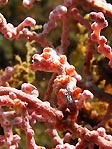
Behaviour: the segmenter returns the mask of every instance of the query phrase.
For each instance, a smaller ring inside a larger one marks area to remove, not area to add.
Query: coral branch
[[[50,120],[55,122],[57,118],[58,119],[62,119],[63,117],[63,115],[61,111],[58,111],[52,108],[48,102],[43,102],[40,100],[36,98],[35,97],[35,96],[28,94],[25,93],[20,90],[14,89],[16,88],[4,87],[0,87],[0,96],[10,95],[8,94],[11,93],[11,92],[15,94],[17,98],[24,102],[28,103],[27,107],[32,110],[34,109],[34,112],[35,110],[38,115],[39,113],[43,115],[48,119],[46,120]],[[6,97],[6,98],[3,99],[6,100],[7,100],[7,96]],[[14,104],[16,105],[16,99]]]
[[[99,12],[100,13],[93,12],[95,13],[91,13],[90,16],[93,21],[96,21],[92,24],[91,28],[93,29],[93,33],[91,35],[91,39],[99,44],[98,49],[99,52],[105,55],[105,57],[106,57],[110,60],[109,64],[111,68],[112,66],[112,50],[110,46],[106,44],[107,40],[105,37],[100,35],[101,30],[106,27],[108,26],[108,22],[106,21],[104,16],[103,13]]]
[[[0,71],[0,146],[6,145],[7,149],[16,149],[20,147],[20,142],[24,140],[22,134],[23,131],[26,138],[26,148],[33,149],[43,149],[47,148],[64,149],[92,149],[96,147],[100,149],[112,149],[112,133],[111,129],[112,125],[112,78],[111,80],[112,72],[112,51],[110,34],[103,36],[101,34],[102,30],[108,26],[109,31],[111,30],[110,25],[111,21],[109,19],[112,18],[112,5],[103,0],[79,0],[47,1],[39,3],[39,7],[37,7],[39,0],[23,0],[23,7],[19,7],[20,3],[11,1],[7,6],[9,9],[4,9],[9,0],[0,0],[1,7],[0,20],[0,45],[0,67],[8,58],[7,64],[13,67],[8,66],[4,69],[6,63]],[[25,41],[29,43],[26,47],[30,51],[28,51],[25,62],[23,62],[24,58],[22,48]],[[14,59],[15,55],[20,53],[20,58],[18,57],[20,64],[16,65],[16,61]],[[35,85],[29,83],[26,73],[31,77]],[[30,72],[28,71],[42,71],[35,73],[35,81]],[[51,136],[51,142],[45,139],[46,135]],[[110,67],[104,62],[108,58]],[[38,20],[38,24],[42,24],[40,29],[35,20]],[[4,15],[6,10],[8,15],[5,19]],[[102,103],[102,108],[96,103],[98,102]],[[43,136],[45,130],[47,130],[47,134]],[[22,10],[22,15],[17,13]],[[32,58],[32,63],[30,64],[31,56]],[[108,16],[108,22],[105,18]],[[9,19],[11,23],[6,22]],[[12,24],[18,24],[16,27]],[[29,12],[31,17],[28,18]],[[46,74],[50,74],[51,73],[47,78]],[[24,6],[27,10],[23,10]],[[90,19],[86,17],[90,15]],[[17,22],[20,20],[24,20],[21,22]],[[58,28],[60,32],[56,32]],[[19,39],[19,43],[15,41]],[[5,49],[7,51],[1,53]],[[91,19],[93,22],[91,25]],[[56,37],[58,33],[59,37]],[[104,60],[102,64],[102,59]],[[45,128],[40,128],[42,126]]]

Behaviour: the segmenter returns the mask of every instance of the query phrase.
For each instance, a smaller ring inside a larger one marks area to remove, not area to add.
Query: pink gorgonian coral
[[[0,25],[1,39],[5,38],[10,42],[17,40],[29,43],[27,58],[27,62],[22,62],[22,57],[18,61],[22,64],[18,73],[20,75],[16,75],[17,71],[16,72],[15,62],[8,62],[12,65],[0,70],[0,146],[5,146],[9,149],[14,149],[19,148],[22,137],[20,131],[24,132],[26,139],[26,148],[33,149],[44,149],[50,148],[49,145],[44,144],[44,140],[35,135],[39,128],[35,129],[37,125],[44,124],[46,131],[51,138],[52,148],[59,149],[93,149],[97,148],[102,149],[112,149],[112,133],[110,128],[112,124],[111,121],[112,106],[111,83],[111,78],[112,56],[111,45],[108,45],[108,39],[101,32],[103,29],[109,26],[108,20],[112,18],[112,5],[103,0],[95,1],[97,0],[67,0],[52,2],[54,3],[51,10],[51,4],[48,2],[47,13],[47,19],[42,24],[42,28],[38,30],[38,26],[36,22],[38,14],[32,14],[33,10],[39,3],[39,11],[43,10],[46,5],[47,7],[47,0],[46,2],[38,0],[23,0],[23,7],[28,8],[27,12],[31,13],[31,17],[25,16],[26,20],[22,18],[25,11],[20,12],[20,17],[14,18],[17,22],[23,19],[23,21],[19,22],[17,26],[13,25],[13,23],[7,21],[6,19],[9,15],[7,11],[8,16],[4,17],[2,13],[2,9],[0,9]],[[22,69],[26,70],[27,74],[31,75],[29,71],[37,72],[37,77],[41,78],[37,71],[42,72],[46,74],[50,73],[50,79],[45,82],[45,90],[38,88],[43,85],[41,82],[45,80],[45,79],[37,81],[36,78],[31,85],[29,80],[23,83],[18,76],[24,76],[23,78],[27,77],[27,75],[23,73]],[[98,64],[102,62],[100,56],[105,60],[105,57],[109,59],[109,66],[105,64],[105,67]],[[16,81],[17,78],[21,84],[18,88],[11,86],[11,81]],[[0,0],[0,5],[7,7],[8,0]],[[94,106],[98,101],[106,106],[98,107]],[[104,78],[100,72],[102,68],[108,77]],[[59,29],[60,38],[58,35],[54,30]],[[28,59],[32,54],[32,62]],[[35,52],[30,52],[34,47],[35,46]],[[4,46],[1,49],[5,47],[5,43],[0,45]],[[11,4],[14,2],[9,0]],[[27,71],[26,67],[30,68]],[[74,57],[71,58],[72,53]],[[43,144],[39,141],[42,140]],[[75,47],[72,50],[71,47]],[[80,69],[77,69],[79,65]],[[72,58],[74,62],[72,63]]]

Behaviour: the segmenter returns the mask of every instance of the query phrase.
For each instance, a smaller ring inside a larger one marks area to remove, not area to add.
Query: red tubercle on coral
[[[53,49],[49,47],[47,47],[43,49],[43,53],[46,52],[53,52]],[[54,52],[55,52],[55,51],[54,50]]]
[[[49,59],[51,55],[50,54],[49,52],[46,52],[42,54],[42,57],[46,59]]]
[[[65,69],[66,74],[72,76],[74,76],[75,72],[75,67],[72,65],[68,65]]]
[[[63,63],[67,62],[67,59],[65,55],[60,55],[60,56],[59,60],[61,64],[65,64]]]
[[[78,99],[80,94],[82,91],[82,89],[78,87],[74,87],[73,89],[72,96],[74,99]]]
[[[54,81],[54,83],[59,83],[63,85],[67,85],[67,82],[68,84],[71,80],[71,77],[68,75],[61,75],[57,76],[57,77]]]
[[[56,94],[58,93],[61,88],[64,88],[62,89],[67,88],[67,84],[70,83],[71,79],[72,78],[68,75],[59,75],[59,77],[58,75],[54,81],[53,88],[53,89]]]

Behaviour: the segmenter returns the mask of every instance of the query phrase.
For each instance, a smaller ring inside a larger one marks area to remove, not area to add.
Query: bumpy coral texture
[[[106,18],[112,19],[112,5],[103,0],[68,0],[43,2],[43,0],[23,0],[23,5],[20,9],[19,19],[14,18],[15,22],[23,17],[22,7],[27,10],[28,14],[32,11],[36,12],[36,6],[41,12],[46,6],[48,10],[43,14],[47,13],[47,21],[43,21],[41,26],[37,25],[36,21],[38,14],[32,14],[36,19],[27,16],[19,25],[15,26],[7,21],[4,14],[2,14],[3,9],[0,9],[0,25],[1,39],[4,41],[26,43],[27,50],[26,62],[23,62],[21,58],[15,54],[11,57],[16,56],[20,64],[15,64],[16,62],[12,60],[7,64],[11,65],[0,70],[0,146],[4,148],[13,149],[21,148],[20,144],[24,140],[22,134],[23,132],[25,135],[25,141],[24,148],[35,149],[55,148],[56,149],[93,149],[97,148],[102,149],[112,149],[112,130],[111,132],[112,120],[111,116],[112,110],[112,86],[111,82],[112,66],[112,53],[111,44],[109,45],[108,38],[103,35],[103,29],[109,27],[109,24]],[[14,2],[10,0],[0,0],[1,8],[12,7]],[[46,140],[44,135],[38,127],[45,127],[45,133],[49,135],[50,139],[47,146],[45,143]],[[49,80],[41,76],[45,74],[50,76]],[[46,84],[44,90],[39,89]],[[102,61],[107,62],[99,66]],[[2,47],[7,46],[7,45],[1,43]],[[43,80],[36,81],[38,77]],[[59,32],[60,36],[58,39],[58,34],[57,29]],[[103,74],[99,72],[104,69]],[[34,72],[35,72],[35,80],[30,78],[34,78]],[[15,12],[19,10],[10,10],[11,11]],[[40,134],[41,137],[35,133],[37,132]],[[17,3],[22,5],[22,3],[18,1]],[[52,9],[50,8],[53,3]],[[22,77],[24,79],[20,81]],[[9,46],[8,51],[10,50]]]

